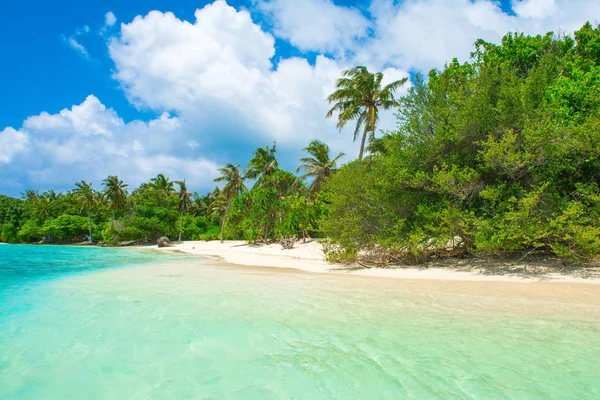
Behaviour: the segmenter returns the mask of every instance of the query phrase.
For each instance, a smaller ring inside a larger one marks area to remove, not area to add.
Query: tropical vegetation
[[[361,138],[358,159],[338,166],[343,153],[333,154],[328,145],[318,139],[307,144],[295,174],[280,167],[275,144],[257,149],[245,169],[232,162],[220,169],[214,190],[206,194],[190,193],[184,181],[173,181],[161,174],[133,190],[116,176],[106,177],[99,191],[83,180],[67,193],[25,191],[22,200],[0,195],[0,240],[10,242],[51,242],[98,241],[109,243],[151,242],[164,235],[181,240],[243,239],[252,242],[270,242],[290,238],[323,237],[329,260],[382,263],[426,261],[433,258],[539,252],[578,261],[594,260],[600,253],[600,27],[587,23],[572,36],[507,34],[498,45],[478,40],[469,62],[452,60],[442,69],[414,76],[404,96],[396,94],[408,81],[404,79],[383,85],[384,75],[360,66],[345,71],[327,100],[332,107],[325,117],[337,118],[338,129],[354,122],[354,140]],[[376,135],[381,110],[396,111],[397,129]]]

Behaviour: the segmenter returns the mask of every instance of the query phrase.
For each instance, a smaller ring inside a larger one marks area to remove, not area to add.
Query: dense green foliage
[[[418,77],[408,95],[400,101],[398,130],[385,136],[377,146],[377,152],[367,160],[346,165],[325,186],[332,194],[329,215],[321,227],[332,240],[329,252],[331,259],[354,257],[359,251],[377,262],[399,259],[418,261],[434,256],[499,253],[538,250],[578,260],[590,260],[600,253],[600,30],[587,23],[574,37],[506,35],[499,46],[478,40],[471,62],[461,64],[455,59],[441,71],[431,71],[427,82]]]
[[[65,193],[26,191],[22,199],[0,196],[0,240],[7,242],[69,243],[87,241],[94,242],[99,241],[110,244],[153,243],[161,236],[182,240],[246,239],[253,242],[269,242],[289,237],[303,238],[318,235],[318,222],[326,210],[321,194],[311,190],[304,180],[278,167],[275,146],[257,149],[244,174],[238,165],[228,164],[220,170],[221,176],[214,180],[223,186],[203,195],[189,192],[185,181],[172,181],[161,173],[129,193],[128,186],[116,176],[109,176],[103,181],[101,191],[84,181],[78,182],[73,190]],[[319,141],[319,159],[325,168],[308,171],[310,176],[315,173],[318,184],[335,170],[336,160],[329,160],[329,148]],[[250,177],[256,181],[249,191],[244,182]]]
[[[327,236],[326,252],[331,260],[354,260],[359,257],[379,264],[397,261],[420,262],[435,257],[538,251],[575,260],[594,260],[600,251],[600,28],[587,24],[572,37],[549,34],[544,36],[506,35],[498,46],[478,40],[470,62],[460,64],[455,58],[441,70],[432,70],[426,79],[417,75],[407,95],[397,100],[393,92],[406,82],[401,80],[382,87],[383,76],[359,66],[344,72],[328,101],[334,105],[326,117],[337,116],[339,127],[356,120],[355,139],[363,129],[360,158],[337,169],[335,164],[342,154],[333,157],[326,143],[314,141],[307,146],[296,175],[279,168],[275,145],[257,149],[244,171],[238,164],[228,164],[220,169],[219,188],[204,195],[188,192],[185,181],[175,182],[161,174],[132,191],[117,176],[108,176],[99,192],[82,180],[73,191],[62,194],[26,192],[21,200],[0,196],[0,240],[14,242],[40,241],[51,242],[98,240],[114,244],[125,241],[148,242],[165,235],[173,239],[244,239],[250,242],[268,242],[291,237]],[[398,129],[379,138],[374,137],[379,109],[397,109]],[[369,156],[362,157],[367,138]]]

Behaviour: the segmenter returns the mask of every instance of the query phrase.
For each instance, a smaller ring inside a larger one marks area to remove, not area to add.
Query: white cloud
[[[44,112],[39,115],[30,117],[26,119],[23,125],[28,131],[44,133],[57,133],[82,136],[89,136],[100,135],[111,137],[113,132],[117,129],[121,128],[125,125],[122,119],[120,119],[114,110],[108,109],[94,96],[90,94],[81,105],[75,105],[70,109],[63,109],[57,114],[51,115]]]
[[[98,185],[107,174],[115,174],[134,186],[160,173],[165,173],[175,179],[187,179],[190,185],[207,188],[212,186],[212,178],[216,175],[217,165],[198,156],[186,157],[177,154],[184,145],[179,145],[186,134],[179,119],[165,114],[148,122],[136,121],[125,123],[114,110],[107,108],[94,96],[90,95],[82,103],[63,110],[56,114],[43,113],[27,118],[19,131],[7,127],[0,135],[0,162],[10,163],[16,153],[21,153],[21,166],[27,169],[27,182],[34,187],[69,187],[78,180],[85,179]],[[13,168],[18,169],[19,165],[12,164]]]
[[[274,23],[275,33],[279,37],[290,40],[293,45],[302,50],[342,53],[352,45],[355,39],[366,36],[371,23],[359,10],[353,8],[337,6],[329,0],[271,0],[258,3],[258,9],[270,17]]]
[[[496,0],[372,0],[369,8],[370,22],[355,8],[335,5],[331,0],[308,0],[300,2],[289,0],[271,0],[258,3],[257,9],[273,21],[274,32],[277,36],[288,40],[301,50],[333,51],[342,46],[339,57],[347,63],[372,65],[380,69],[390,65],[403,70],[428,70],[432,68],[439,68],[456,56],[463,61],[468,59],[474,43],[478,38],[497,43],[508,31],[538,34],[559,30],[570,32],[578,28],[588,19],[600,15],[600,0],[512,0],[513,15],[507,14]]]
[[[324,118],[328,108],[326,97],[330,94],[341,71],[351,65],[320,55],[312,66],[305,58],[282,58],[275,68],[271,60],[275,53],[274,38],[255,24],[247,11],[238,11],[224,2],[218,1],[195,12],[196,22],[182,21],[172,14],[153,11],[144,17],[138,16],[130,23],[122,25],[121,35],[110,42],[109,50],[116,67],[115,78],[120,82],[131,101],[139,107],[147,107],[158,110],[175,110],[184,119],[200,127],[205,141],[231,145],[243,137],[246,146],[263,146],[276,139],[280,150],[294,150],[295,154],[313,138],[321,138],[349,154],[357,152],[348,137],[350,133],[340,136],[333,121]],[[388,72],[407,77],[407,73],[390,68]],[[392,117],[387,128],[395,126]]]
[[[115,15],[112,11],[108,11],[105,15],[105,26],[108,27],[112,26],[116,23],[117,19]]]
[[[395,4],[385,0],[374,0],[371,6],[371,12],[375,20],[374,38],[357,49],[359,60],[370,60],[378,64],[388,63],[404,69],[428,70],[432,68],[440,68],[454,57],[458,57],[462,61],[466,61],[473,49],[473,43],[480,38],[497,44],[507,32],[523,32],[527,34],[544,34],[550,31],[559,31],[572,32],[582,26],[586,20],[600,14],[600,3],[596,0],[531,0],[513,1],[514,15],[509,15],[500,8],[499,2],[491,0],[408,0]]]
[[[6,164],[10,163],[15,155],[19,153],[23,153],[28,150],[29,142],[29,138],[24,132],[15,130],[9,126],[2,131],[0,131],[0,164],[2,163]]]
[[[541,19],[542,18],[546,18],[561,12],[554,0],[517,0],[513,2],[513,11],[520,17]]]
[[[90,28],[87,24],[81,28],[76,29],[75,33],[69,36],[61,35],[62,39],[74,50],[84,59],[89,59],[89,54],[86,48],[80,42],[77,38],[86,35],[90,32]]]
[[[86,48],[73,37],[63,37],[63,38],[68,45],[73,49],[82,57],[86,59],[89,58],[89,55]]]

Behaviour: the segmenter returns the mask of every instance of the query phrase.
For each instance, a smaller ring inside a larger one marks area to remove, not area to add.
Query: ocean
[[[137,250],[54,246],[0,245],[0,399],[345,399],[600,399],[600,312],[596,306],[578,302],[504,294],[499,288],[487,294],[470,288],[483,282],[449,283],[322,275],[274,269],[234,267],[218,259]]]

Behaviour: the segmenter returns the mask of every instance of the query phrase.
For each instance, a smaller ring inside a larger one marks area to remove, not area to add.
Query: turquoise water
[[[163,255],[132,250],[0,245],[0,399],[593,399],[600,398],[600,312],[596,307],[573,303],[507,297],[469,291],[467,285],[445,288],[433,283],[330,276],[230,267],[214,259]]]

